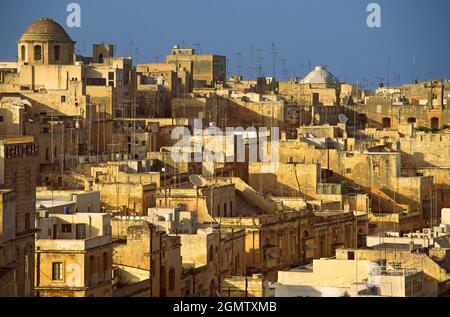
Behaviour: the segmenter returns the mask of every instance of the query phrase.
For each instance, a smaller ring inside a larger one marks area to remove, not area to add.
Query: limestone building
[[[134,296],[157,297],[180,297],[182,287],[180,283],[181,279],[182,269],[180,251],[181,241],[179,236],[172,235],[168,235],[158,227],[148,222],[148,219],[142,218],[115,217],[113,220],[113,234],[114,240],[113,247],[114,251],[113,256],[113,261],[115,268],[114,296]]]
[[[0,224],[2,228],[2,244],[0,260],[1,267],[7,271],[7,277],[10,271],[15,277],[11,288],[7,291],[6,295],[17,296],[33,296],[34,264],[34,244],[35,224],[36,182],[38,168],[36,160],[39,152],[39,147],[32,137],[10,137],[0,136],[0,186],[2,199],[1,212],[2,216]]]
[[[192,69],[188,71],[192,74],[193,83],[194,87],[212,86],[217,83],[222,83],[226,82],[226,57],[217,55],[207,55],[199,54],[193,49],[181,48],[176,44],[172,50],[172,54],[166,57],[166,62],[178,65],[182,62],[187,62],[192,63]]]
[[[112,254],[110,214],[79,214],[73,215],[49,215],[48,217],[38,218],[37,225],[40,230],[36,237],[35,262],[35,284],[36,296],[41,297],[107,297],[112,295]]]

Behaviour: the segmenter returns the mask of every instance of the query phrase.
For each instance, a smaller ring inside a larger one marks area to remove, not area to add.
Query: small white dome
[[[328,84],[335,85],[340,84],[340,83],[337,78],[322,66],[316,66],[314,70],[301,80],[301,83],[306,84]]]

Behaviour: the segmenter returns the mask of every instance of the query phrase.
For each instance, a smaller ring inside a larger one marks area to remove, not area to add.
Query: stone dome
[[[28,26],[28,27],[21,37],[20,41],[29,41],[48,42],[52,41],[61,43],[68,42],[74,43],[70,37],[66,32],[63,27],[56,22],[49,18],[42,18]]]
[[[319,84],[336,85],[340,84],[340,83],[336,77],[328,71],[325,67],[321,66],[317,66],[317,67],[305,77],[301,80],[301,83],[306,84]]]

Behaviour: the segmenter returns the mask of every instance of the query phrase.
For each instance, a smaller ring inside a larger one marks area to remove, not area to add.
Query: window
[[[270,243],[269,239],[266,238],[264,241],[263,250],[263,259],[266,260],[267,260],[268,252],[268,248],[270,247]]]
[[[12,187],[15,191],[17,188],[17,178],[18,174],[17,172],[13,172],[12,175],[13,175],[12,182]]]
[[[26,185],[26,189],[27,193],[31,193],[32,189],[31,182],[32,177],[31,176],[31,169],[26,169],[26,181],[27,179]]]
[[[351,168],[347,168],[346,170],[346,174],[351,174],[352,173],[352,169]]]
[[[35,46],[34,47],[34,60],[39,61],[37,60],[41,60],[42,56],[42,50],[41,46],[37,45]]]
[[[55,61],[59,61],[60,59],[60,47],[59,45],[55,45],[53,48],[54,58]]]
[[[224,216],[227,217],[227,204],[225,201],[224,206]]]
[[[21,60],[24,61],[25,61],[25,56],[26,50],[24,45],[22,45],[21,48]]]
[[[30,230],[31,224],[31,222],[30,213],[26,213],[25,216],[25,230]]]
[[[212,244],[209,248],[209,262],[212,262],[214,259],[214,250]]]
[[[85,239],[86,237],[86,225],[84,224],[76,224],[76,239],[80,240],[81,239]]]
[[[102,53],[98,55],[98,61],[99,63],[103,63],[104,59],[104,55]]]
[[[87,85],[90,86],[106,86],[106,79],[102,78],[87,78]]]
[[[152,257],[150,267],[150,272],[151,276],[154,276],[155,274],[155,261]]]
[[[0,123],[4,122],[4,117],[2,116],[0,116]]]
[[[382,127],[385,128],[391,128],[391,119],[387,117],[386,117],[382,119]]]
[[[169,290],[172,291],[175,289],[175,269],[173,268],[172,267],[169,271]]]
[[[103,271],[107,271],[108,269],[108,254],[109,253],[105,252],[103,254]]]
[[[108,75],[108,79],[109,81],[113,81],[114,79],[114,72],[109,72]]]
[[[435,117],[431,118],[431,124],[430,122],[431,128],[431,129],[435,130],[439,129],[439,119],[440,118]]]
[[[295,233],[291,233],[291,254],[295,254],[297,249],[297,235],[296,237]]]
[[[61,262],[53,262],[52,265],[52,280],[56,280],[58,281],[63,280],[63,263]]]
[[[66,96],[61,96],[61,102],[66,102]]]
[[[366,245],[365,238],[365,234],[363,230],[361,229],[358,230],[357,239],[357,247],[360,248],[364,247]],[[399,235],[402,236],[403,236],[403,234]]]
[[[71,233],[72,231],[72,225],[70,224],[63,224],[62,223],[61,228],[62,233]]]
[[[91,279],[91,284],[96,284],[96,279],[94,278],[94,274],[96,274],[96,260],[94,256],[92,254],[90,257],[89,264]]]
[[[355,258],[355,253],[353,251],[349,251],[347,255],[348,260],[354,260]]]

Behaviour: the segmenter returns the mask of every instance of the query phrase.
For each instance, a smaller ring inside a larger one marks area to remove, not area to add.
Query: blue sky
[[[29,24],[40,17],[51,17],[65,27],[70,36],[77,42],[77,52],[91,55],[91,43],[106,42],[116,44],[119,55],[130,55],[130,41],[134,42],[133,57],[137,57],[136,46],[139,50],[139,63],[159,61],[168,54],[174,44],[183,44],[188,48],[198,44],[203,52],[225,55],[229,58],[228,75],[236,72],[236,52],[242,52],[241,63],[244,76],[249,76],[250,64],[256,65],[255,59],[250,63],[250,46],[261,51],[264,74],[270,77],[272,70],[271,42],[275,42],[277,52],[277,77],[283,78],[281,59],[285,59],[289,77],[306,73],[310,65],[325,65],[341,80],[375,83],[388,75],[388,58],[390,62],[389,82],[394,82],[394,75],[399,76],[401,82],[411,82],[414,73],[419,80],[430,79],[450,79],[450,43],[449,39],[450,23],[450,0],[257,0],[126,0],[86,0],[70,1],[60,0],[14,1],[0,0],[0,60],[14,60],[16,56],[16,42]],[[65,23],[67,15],[66,7],[71,1],[81,4],[82,28],[68,28]],[[380,3],[382,10],[382,28],[368,28],[366,24],[367,13],[366,8],[370,2]]]

